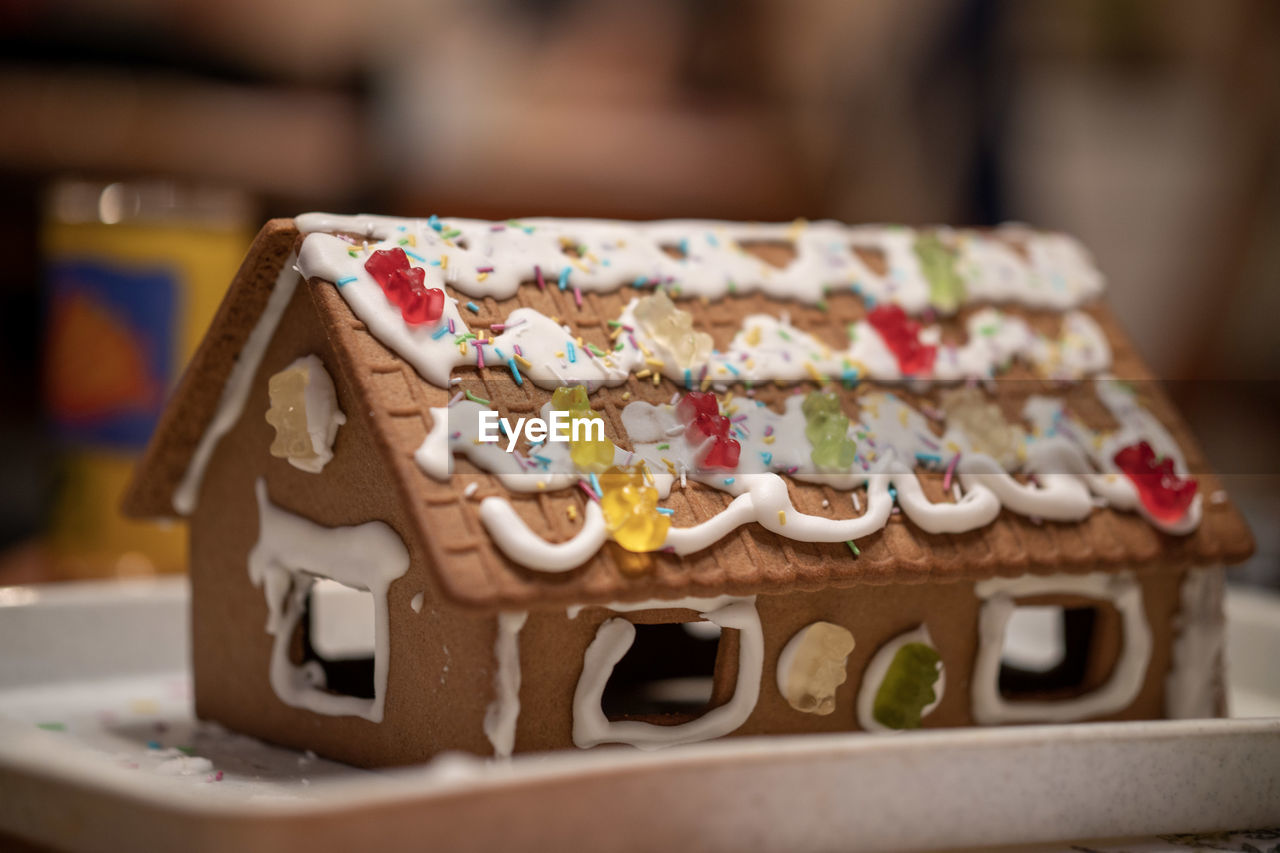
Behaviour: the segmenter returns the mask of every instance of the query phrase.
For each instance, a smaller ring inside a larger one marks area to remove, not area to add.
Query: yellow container
[[[197,346],[252,238],[250,209],[244,195],[233,191],[183,188],[169,183],[117,183],[61,182],[51,190],[42,232],[42,248],[47,261],[44,384],[48,419],[62,441],[61,482],[48,536],[55,575],[80,577],[181,571],[186,567],[184,526],[128,520],[119,515],[119,503],[133,466],[156,423],[168,393]]]

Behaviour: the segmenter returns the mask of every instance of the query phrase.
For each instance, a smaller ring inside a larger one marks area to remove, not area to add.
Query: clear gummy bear
[[[269,448],[271,455],[278,458],[286,458],[309,461],[317,457],[308,428],[305,397],[308,374],[305,368],[292,366],[271,376],[268,382],[270,406],[265,416],[266,422],[275,428],[276,434]]]
[[[644,333],[667,351],[680,369],[688,369],[706,362],[712,349],[712,339],[709,334],[693,331],[693,315],[676,307],[665,291],[657,290],[654,294],[638,299],[634,314]]]
[[[783,653],[786,664],[785,670],[779,671],[779,684],[784,697],[792,708],[805,713],[828,715],[835,710],[837,688],[847,680],[847,658],[856,646],[853,635],[844,627],[829,622],[821,621],[808,625],[789,642]]]
[[[998,405],[987,397],[982,391],[975,387],[956,389],[943,394],[940,401],[942,409],[946,413],[948,427],[955,427],[961,430],[976,451],[991,456],[1007,468],[1017,463],[1018,453],[1026,438],[1022,429],[1006,421]]]

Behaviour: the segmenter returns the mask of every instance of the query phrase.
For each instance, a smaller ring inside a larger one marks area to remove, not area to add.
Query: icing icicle
[[[263,588],[268,610],[267,632],[274,637],[269,682],[282,703],[323,714],[359,716],[376,723],[382,720],[390,657],[388,591],[391,583],[409,569],[409,554],[398,534],[384,522],[374,521],[347,527],[325,527],[275,505],[268,496],[265,480],[259,479],[255,485],[259,514],[259,538],[248,559],[248,573],[254,584]],[[310,589],[317,578],[326,578],[372,594],[375,615],[374,698],[368,699],[325,692],[315,667],[298,666],[291,662],[289,649],[296,628],[304,614]]]

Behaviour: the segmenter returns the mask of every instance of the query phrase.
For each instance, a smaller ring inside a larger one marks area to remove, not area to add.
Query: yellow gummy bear
[[[554,389],[552,397],[552,409],[570,412],[570,457],[579,470],[600,472],[610,465],[614,458],[614,445],[604,436],[603,417],[590,407],[588,392],[582,384],[570,386],[564,386]],[[591,421],[601,421],[602,426],[598,429],[591,425]],[[578,426],[575,433],[574,421],[587,422]],[[575,434],[579,436],[578,441],[572,438]]]
[[[635,317],[646,334],[670,353],[679,368],[688,369],[706,362],[711,352],[713,342],[710,334],[693,331],[693,315],[676,307],[665,291],[658,290],[653,295],[641,298],[636,304]]]
[[[629,551],[644,552],[660,549],[665,542],[670,523],[669,517],[657,511],[658,490],[649,484],[644,462],[634,466],[624,467],[612,466],[598,477],[602,494],[600,501],[608,530],[618,544]]]
[[[610,465],[614,458],[614,446],[608,438],[603,436],[603,428],[599,430],[601,438],[595,438],[595,428],[590,426],[592,420],[604,421],[601,416],[594,411],[587,415],[575,415],[571,417],[571,437],[573,433],[573,421],[587,421],[579,429],[581,438],[577,441],[570,439],[570,455],[573,462],[578,469],[585,471],[601,471]]]

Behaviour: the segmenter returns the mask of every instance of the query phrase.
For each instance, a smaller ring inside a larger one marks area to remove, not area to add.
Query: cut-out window
[[[301,636],[300,663],[316,682],[313,686],[331,693],[369,699],[374,698],[375,622],[375,604],[371,593],[350,587],[328,579],[319,579],[312,584],[306,600],[305,613],[300,625]]]
[[[663,724],[678,724],[698,717],[716,705],[715,674],[723,640],[737,631],[723,631],[712,622],[700,621],[688,623],[637,624],[634,642],[621,660],[616,664],[604,690],[601,707],[608,720],[637,719]]]
[[[780,269],[787,268],[795,259],[798,253],[793,242],[784,240],[747,240],[738,242],[740,247],[744,252],[752,255],[773,267]]]
[[[1029,605],[1016,607],[1007,624],[1001,655],[998,685],[1000,694],[1009,699],[1078,695],[1086,689],[1095,652],[1095,638],[1099,621],[1097,608],[1085,606]]]

